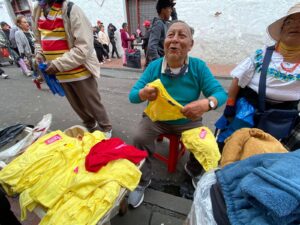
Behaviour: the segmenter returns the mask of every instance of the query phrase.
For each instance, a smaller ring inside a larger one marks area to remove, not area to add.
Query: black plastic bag
[[[25,129],[26,125],[22,124],[15,124],[17,125],[10,126],[5,128],[0,131],[0,148],[2,147],[11,141],[19,134]]]

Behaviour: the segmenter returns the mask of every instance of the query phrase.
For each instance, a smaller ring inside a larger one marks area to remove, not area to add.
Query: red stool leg
[[[184,154],[186,150],[184,145],[180,140],[179,147],[180,145],[179,150],[178,159],[182,157]]]
[[[178,158],[179,143],[180,141],[178,137],[174,136],[170,136],[168,137],[170,141],[169,148],[169,153],[168,168],[168,172],[171,173],[175,172]]]

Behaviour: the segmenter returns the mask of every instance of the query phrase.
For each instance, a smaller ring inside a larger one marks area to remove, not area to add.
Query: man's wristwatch
[[[208,98],[208,102],[209,110],[214,110],[216,107],[216,105],[212,99]]]

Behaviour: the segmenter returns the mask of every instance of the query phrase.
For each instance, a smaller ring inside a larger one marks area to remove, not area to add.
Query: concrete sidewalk
[[[148,188],[145,193],[145,197],[144,201],[142,205],[136,209],[129,208],[126,214],[122,216],[120,215],[115,216],[113,220],[111,220],[111,225],[182,225],[184,222],[189,212],[191,207],[192,201],[162,192]]]
[[[114,58],[110,60],[112,61],[106,61],[102,66],[101,64],[101,68],[106,69],[116,70],[125,71],[129,71],[142,73],[143,69],[140,69],[131,68],[124,66],[123,65],[122,58],[119,59],[115,58]],[[230,78],[229,75],[231,71],[236,65],[230,65],[212,64],[208,64],[208,66],[215,77],[227,79],[228,78]],[[141,62],[142,68],[145,63],[145,61],[144,57],[142,57]]]

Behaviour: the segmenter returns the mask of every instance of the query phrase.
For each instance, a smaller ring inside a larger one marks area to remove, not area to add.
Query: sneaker
[[[194,177],[194,174],[188,169],[187,164],[188,163],[185,163],[184,168],[185,172],[191,177]]]
[[[24,74],[28,77],[32,76],[33,73],[30,71],[29,71]]]
[[[149,180],[148,184],[146,186],[142,186],[138,185],[136,189],[129,194],[128,199],[128,204],[130,205],[134,208],[136,208],[141,205],[144,199],[144,193],[146,188],[151,184],[151,180]]]
[[[100,130],[100,128],[97,122],[95,122],[94,126],[90,127],[86,126],[86,127],[89,133],[90,132],[91,133],[97,130]]]
[[[8,75],[3,73],[3,74],[0,75],[2,77],[0,78],[7,79],[8,77]]]
[[[196,189],[198,181],[200,180],[202,176],[205,172],[204,170],[202,171],[201,171],[200,175],[195,176],[188,168],[187,165],[187,163],[185,163],[184,168],[185,172],[192,178],[192,183],[194,188]]]
[[[110,131],[104,132],[103,132],[106,138],[106,139],[110,139],[112,136],[112,128]]]
[[[103,65],[105,63],[101,62],[100,61],[100,65]]]
[[[107,59],[108,62],[111,62],[111,59]]]

